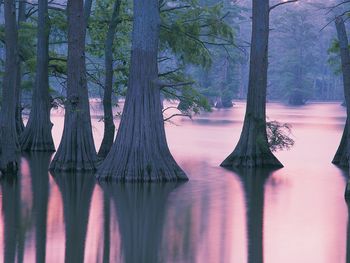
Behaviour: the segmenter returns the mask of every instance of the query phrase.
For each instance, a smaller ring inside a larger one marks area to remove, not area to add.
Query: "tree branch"
[[[176,87],[190,85],[194,84],[193,80],[192,82],[183,82],[173,83],[169,83],[162,81],[158,79],[156,80],[154,80],[153,83],[161,89],[168,87]]]
[[[274,9],[282,5],[291,3],[300,1],[298,0],[287,0],[289,1],[281,2],[279,3],[274,5],[269,8],[269,12],[270,12]]]
[[[187,117],[191,119],[191,115],[182,113],[177,113],[179,114],[174,114],[164,119],[164,123],[166,121],[168,121],[174,117],[178,117],[179,116],[183,117]]]

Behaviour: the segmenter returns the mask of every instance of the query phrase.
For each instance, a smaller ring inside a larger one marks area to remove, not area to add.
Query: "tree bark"
[[[248,94],[246,111],[243,128],[239,141],[234,151],[222,162],[221,166],[226,167],[281,167],[283,166],[272,153],[269,147],[266,129],[266,103],[267,81],[268,57],[269,20],[269,0],[253,0],[253,23],[251,47],[249,81]]]
[[[112,102],[113,76],[113,44],[117,26],[118,24],[118,19],[120,11],[121,0],[115,0],[114,6],[112,15],[107,34],[106,38],[105,47],[105,84],[103,100],[104,118],[104,134],[101,146],[97,155],[101,158],[105,158],[112,147],[115,133],[115,127],[113,119]]]
[[[343,80],[344,94],[346,103],[347,113],[347,118],[345,126],[340,144],[334,158],[333,159],[332,163],[341,166],[349,167],[349,157],[350,147],[349,143],[350,131],[349,127],[350,107],[347,105],[350,105],[350,57],[348,37],[347,34],[343,18],[338,16],[335,21],[339,43],[341,59]]]
[[[96,164],[97,156],[93,139],[90,115],[89,102],[86,76],[85,55],[85,42],[86,28],[85,24],[82,0],[69,0],[67,5],[68,11],[68,62],[67,69],[68,73],[67,90],[67,99],[65,105],[65,118],[63,135],[57,152],[51,164],[50,170],[61,171],[83,171],[94,170]]]
[[[48,14],[48,0],[38,0],[38,31],[37,38],[38,38],[37,51],[36,85],[35,86],[32,98],[32,107],[27,125],[23,134],[21,135],[20,140],[21,147],[23,151],[54,151],[55,149],[51,131],[53,124],[51,123],[50,116],[51,105],[49,91],[49,79],[48,75],[49,55],[49,38],[50,28]]]
[[[14,173],[18,170],[17,157],[17,153],[19,149],[18,137],[17,137],[15,116],[16,108],[16,90],[18,57],[18,41],[16,17],[16,8],[14,0],[4,0],[5,16],[5,40],[6,52],[5,71],[3,83],[3,88],[2,92],[3,102],[1,110],[0,122],[1,144],[1,152],[0,169],[4,174],[9,173]]]
[[[178,165],[172,156],[167,145],[161,106],[160,93],[160,87],[154,83],[158,78],[158,68],[157,61],[160,23],[159,6],[158,0],[134,0],[134,15],[132,52],[129,85],[127,92],[125,104],[120,125],[116,139],[111,150],[102,164],[97,173],[97,177],[102,180],[133,181],[149,182],[150,181],[164,181],[187,180],[186,175]]]
[[[21,95],[22,91],[21,90],[22,70],[22,63],[19,58],[18,63],[17,79],[16,90],[16,129],[18,136],[20,136],[24,130],[25,127],[23,122],[22,113],[22,106]],[[18,15],[18,29],[22,28],[21,27],[21,24],[26,21],[26,4],[25,0],[20,0],[19,2]]]
[[[89,19],[91,14],[92,6],[92,4],[93,0],[85,0],[84,5],[84,11],[85,25],[88,26]]]

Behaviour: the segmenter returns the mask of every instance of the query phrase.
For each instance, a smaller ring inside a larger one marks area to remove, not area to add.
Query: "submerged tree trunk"
[[[134,16],[132,52],[129,85],[127,92],[125,104],[120,125],[116,139],[111,150],[99,169],[97,175],[99,179],[106,180],[131,181],[163,181],[186,180],[187,178],[185,174],[175,161],[170,152],[167,145],[161,106],[160,93],[160,88],[157,84],[158,72],[157,58],[158,52],[159,31],[160,27],[159,5],[158,0],[134,0]]]
[[[35,86],[32,99],[32,107],[27,125],[24,132],[20,138],[21,148],[25,151],[54,151],[55,149],[51,132],[52,126],[50,119],[50,115],[51,105],[49,91],[49,79],[48,75],[49,55],[49,36],[50,28],[48,17],[48,0],[38,0],[38,32],[37,57],[36,80]]]
[[[68,62],[67,69],[68,73],[67,92],[67,98],[65,106],[65,118],[63,135],[57,152],[51,164],[50,169],[58,171],[79,171],[94,170],[97,158],[92,132],[86,75],[85,58],[85,41],[86,29],[83,8],[83,0],[68,0]]]
[[[121,0],[116,0],[114,5],[113,12],[109,26],[106,38],[105,49],[105,83],[103,100],[104,118],[104,135],[101,146],[98,153],[98,157],[105,158],[112,147],[115,133],[115,126],[113,121],[112,100],[113,76],[113,44],[119,17],[120,10]]]
[[[343,18],[341,17],[337,17],[335,22],[336,26],[339,43],[341,58],[342,70],[344,90],[345,100],[347,105],[350,105],[350,54],[348,46],[349,46],[347,34]],[[349,127],[350,107],[347,106],[347,118],[346,123],[340,144],[338,149],[332,162],[337,165],[344,166],[349,166],[349,157],[350,147],[349,143],[350,131]]]
[[[21,94],[22,92],[21,88],[22,74],[22,63],[19,58],[18,62],[16,90],[16,129],[18,136],[20,136],[24,130],[25,127],[23,122],[22,113],[22,103],[21,98],[22,98]],[[21,24],[26,21],[26,4],[25,0],[20,0],[19,2],[18,15],[18,29],[22,28],[21,27]]]
[[[4,173],[12,173],[16,172],[18,168],[17,161],[17,153],[19,149],[18,139],[16,129],[15,115],[16,109],[16,88],[18,57],[18,53],[16,13],[15,0],[4,0],[5,14],[5,41],[6,51],[5,72],[3,82],[2,96],[3,100],[1,111],[0,122],[1,144],[1,151],[0,170]]]
[[[221,166],[228,167],[266,167],[270,166],[279,167],[283,166],[272,153],[269,147],[266,129],[266,103],[267,81],[268,57],[269,18],[269,0],[253,0],[253,26],[251,46],[249,82],[247,104],[243,128],[239,141],[234,151],[222,162]]]

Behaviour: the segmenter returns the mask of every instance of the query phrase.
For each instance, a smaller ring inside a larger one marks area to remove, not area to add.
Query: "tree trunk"
[[[67,69],[68,73],[67,92],[67,98],[65,106],[65,118],[63,135],[57,152],[51,164],[51,169],[57,171],[81,171],[94,170],[97,158],[92,132],[86,75],[85,56],[85,41],[86,29],[83,11],[83,0],[68,0],[68,62]]]
[[[265,167],[269,166],[282,167],[282,165],[272,153],[269,147],[266,129],[266,103],[267,81],[268,57],[269,18],[269,0],[253,0],[253,23],[251,47],[249,82],[247,104],[243,128],[239,142],[234,151],[222,162],[221,166],[228,167]]]
[[[24,132],[20,138],[21,147],[23,151],[54,151],[55,149],[51,132],[52,126],[50,119],[50,115],[51,105],[49,91],[49,79],[48,75],[49,55],[49,36],[50,28],[48,16],[48,0],[38,0],[38,31],[37,58],[36,79],[36,83],[32,98],[32,107],[28,123]]]
[[[17,161],[17,154],[19,147],[16,129],[15,113],[16,111],[16,88],[18,57],[17,34],[16,11],[15,0],[4,0],[5,14],[5,40],[6,52],[5,71],[3,83],[3,88],[2,92],[3,102],[1,110],[0,128],[1,136],[1,153],[0,170],[4,173],[12,173],[16,172],[18,168]]]
[[[344,92],[346,104],[347,105],[350,105],[350,54],[348,46],[349,46],[347,34],[345,26],[344,21],[341,17],[337,17],[335,22],[336,26],[339,43],[341,59],[343,80]],[[350,132],[349,127],[350,107],[347,106],[347,118],[341,141],[338,149],[332,162],[334,164],[347,167],[349,164],[349,156],[350,148],[349,142]]]
[[[55,176],[55,180],[60,190],[62,197],[64,210],[65,232],[66,239],[65,256],[65,262],[68,263],[84,262],[85,244],[89,215],[91,200],[95,184],[95,180],[92,174],[62,174]]]
[[[93,0],[85,0],[84,5],[84,11],[85,25],[88,26],[89,19],[91,14],[92,4]]]
[[[133,38],[129,86],[127,92],[125,104],[120,125],[116,139],[111,150],[99,169],[97,175],[99,179],[106,180],[111,179],[121,181],[163,181],[186,180],[186,176],[173,158],[168,148],[166,140],[160,96],[160,87],[155,84],[158,77],[158,68],[157,61],[160,21],[158,0],[134,0],[134,22],[132,40]]]
[[[105,49],[105,84],[103,101],[104,117],[104,135],[101,146],[97,155],[101,158],[105,158],[112,147],[115,133],[115,126],[113,121],[112,100],[113,78],[113,44],[119,17],[120,10],[121,0],[116,0],[114,5],[113,12],[109,26],[106,38]]]
[[[22,115],[21,92],[21,87],[22,73],[21,69],[22,67],[22,63],[20,59],[19,58],[18,62],[16,90],[16,129],[18,136],[20,136],[24,130],[25,127],[23,121]],[[21,28],[21,24],[26,21],[26,4],[25,0],[20,0],[19,2],[18,15],[18,26],[19,30]]]

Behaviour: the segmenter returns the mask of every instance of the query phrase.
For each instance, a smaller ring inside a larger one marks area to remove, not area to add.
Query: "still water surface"
[[[2,262],[105,262],[150,263],[163,262],[224,263],[228,262],[241,263],[295,263],[346,263],[348,233],[348,209],[343,197],[347,174],[333,165],[331,161],[340,140],[345,120],[345,110],[337,103],[313,104],[296,108],[272,103],[267,106],[269,119],[291,123],[296,144],[290,151],[276,153],[286,167],[277,171],[257,170],[229,171],[219,167],[219,163],[232,151],[241,131],[245,105],[238,102],[233,109],[221,110],[199,115],[192,120],[178,119],[172,124],[166,124],[168,143],[175,158],[189,176],[190,182],[181,184],[145,185],[136,184],[118,185],[96,184],[92,176],[52,176],[47,170],[51,156],[46,154],[34,154],[23,156],[20,177],[14,181],[3,181],[1,185],[0,216],[0,253]],[[103,126],[96,111],[93,118],[94,133],[97,149],[101,141]],[[53,118],[55,143],[59,142],[63,124],[63,117],[57,114]]]

